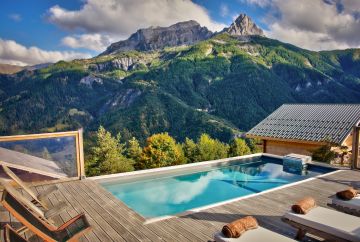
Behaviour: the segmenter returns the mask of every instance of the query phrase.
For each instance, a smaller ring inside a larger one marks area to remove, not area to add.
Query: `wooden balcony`
[[[88,179],[57,183],[59,190],[50,196],[49,202],[55,204],[60,200],[66,201],[69,205],[66,211],[54,218],[54,224],[60,224],[80,212],[86,213],[93,228],[91,232],[82,237],[80,241],[177,241],[181,242],[188,241],[208,241],[213,239],[213,234],[221,229],[224,224],[236,219],[245,215],[251,215],[257,218],[261,226],[281,234],[291,237],[295,236],[295,229],[281,221],[281,217],[289,208],[292,203],[305,196],[313,196],[320,206],[326,207],[330,196],[336,192],[349,186],[360,187],[360,172],[352,170],[343,170],[326,176],[312,179],[305,182],[231,203],[194,213],[145,224],[145,219],[129,208],[95,181]],[[14,226],[21,226],[4,208],[0,207],[0,224],[10,223]],[[40,241],[29,232],[25,235],[31,241]],[[39,192],[45,189],[47,185],[42,185],[35,188]],[[310,240],[318,241],[316,237],[309,237]]]

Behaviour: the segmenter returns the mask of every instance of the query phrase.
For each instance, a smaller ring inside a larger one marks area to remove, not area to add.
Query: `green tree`
[[[153,135],[147,139],[146,144],[142,152],[141,158],[137,168],[140,169],[154,168],[175,165],[182,164],[185,162],[181,147],[177,145],[175,139],[171,137],[168,133],[161,133]]]
[[[312,159],[316,161],[324,162],[329,163],[336,157],[336,153],[332,150],[331,149],[332,147],[330,143],[326,143],[328,144],[324,145],[317,149],[313,151],[312,155]]]
[[[229,154],[230,157],[241,156],[251,154],[251,150],[250,149],[247,145],[244,139],[236,138],[231,142],[229,152]]]
[[[192,139],[188,138],[186,138],[184,143],[183,143],[182,147],[184,154],[187,163],[191,163],[196,162],[197,146],[197,145]]]
[[[87,175],[91,176],[95,175],[108,174],[123,172],[132,171],[133,169],[133,160],[132,160],[124,156],[125,151],[124,144],[119,143],[121,137],[119,133],[116,137],[112,137],[111,133],[105,130],[104,127],[100,126],[97,132],[96,137],[96,142],[95,146],[91,150],[91,156],[89,160],[86,164]]]
[[[53,159],[50,153],[46,147],[44,147],[41,155],[42,158],[48,160],[52,160]]]
[[[142,148],[141,148],[138,140],[134,137],[128,141],[127,144],[127,148],[126,153],[128,158],[133,160],[135,162],[134,167],[137,169],[138,164],[140,160],[142,152]]]
[[[245,141],[248,147],[250,148],[252,154],[253,153],[258,153],[262,152],[262,150],[261,146],[257,145],[261,142],[259,139],[247,138],[246,137]]]
[[[199,161],[215,160],[216,159],[226,158],[228,154],[229,146],[229,145],[223,143],[216,139],[212,139],[208,134],[202,134],[199,139],[197,143],[196,155],[194,160]]]

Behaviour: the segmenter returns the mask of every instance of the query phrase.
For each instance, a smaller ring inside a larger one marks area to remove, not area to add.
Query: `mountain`
[[[0,64],[0,74],[13,74],[20,71],[24,69],[24,67],[15,65],[5,64]]]
[[[7,134],[60,131],[85,127],[86,132],[98,129],[100,123],[113,132],[120,132],[125,140],[134,136],[142,140],[154,133],[168,132],[180,141],[187,137],[196,138],[203,132],[225,141],[240,133],[249,129],[281,105],[285,103],[360,103],[360,49],[354,49],[316,52],[307,50],[258,35],[251,35],[247,27],[245,39],[224,31],[190,45],[182,45],[150,50],[119,50],[92,58],[67,62],[62,61],[38,70],[24,70],[13,75],[0,75],[0,134]],[[173,38],[180,38],[185,29]]]
[[[229,28],[226,28],[222,31],[231,34],[229,35],[244,36],[250,36],[252,35],[265,36],[262,29],[261,29],[252,21],[250,17],[249,17],[245,14],[240,14],[236,19],[230,26]]]
[[[44,68],[52,64],[53,63],[42,63],[44,64],[39,64],[31,66],[22,66],[14,65],[4,64],[0,64],[0,74],[14,74],[23,70],[35,70],[39,69]]]
[[[142,51],[148,51],[162,49],[165,47],[169,47],[183,45],[191,45],[203,40],[207,39],[214,34],[205,27],[201,27],[196,21],[191,20],[189,21],[177,23],[168,27],[152,27],[138,30],[138,31],[130,36],[127,40],[116,42],[109,46],[105,52],[100,55],[105,55],[114,54],[120,52],[133,50]]]
[[[42,64],[38,64],[30,66],[25,66],[24,69],[32,71],[30,70],[36,70],[40,69],[45,68],[53,64],[54,63],[40,63]]]

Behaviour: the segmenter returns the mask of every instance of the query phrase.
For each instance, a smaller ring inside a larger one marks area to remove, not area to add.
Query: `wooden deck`
[[[59,190],[50,197],[50,201],[53,205],[59,200],[63,200],[69,203],[69,208],[54,219],[54,224],[60,224],[80,212],[86,213],[93,228],[92,232],[85,235],[80,241],[177,241],[181,242],[188,241],[207,241],[212,240],[213,234],[221,229],[224,224],[245,215],[252,215],[257,218],[261,226],[285,235],[291,237],[295,235],[295,230],[281,221],[281,217],[293,202],[305,196],[310,195],[316,199],[320,206],[326,206],[330,196],[336,192],[348,186],[360,187],[360,171],[339,171],[339,172],[320,178],[239,201],[205,210],[200,212],[156,222],[144,225],[144,219],[121,202],[94,181],[87,180],[58,183]],[[1,223],[11,222],[15,227],[20,225],[0,206],[0,219]],[[31,241],[38,241],[35,236],[27,234]],[[40,185],[36,190],[41,191],[46,187]],[[312,241],[317,238],[307,238]]]

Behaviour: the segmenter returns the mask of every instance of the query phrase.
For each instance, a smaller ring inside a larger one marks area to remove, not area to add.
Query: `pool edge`
[[[205,206],[195,208],[176,214],[172,215],[168,215],[150,218],[146,218],[141,215],[137,213],[145,219],[145,222],[142,224],[148,224],[168,219],[180,217],[199,212],[208,209],[224,205],[235,202],[254,197],[261,195],[278,190],[296,185],[317,179],[321,177],[323,177],[334,174],[343,170],[339,169],[338,169],[333,171],[313,177],[309,178],[296,182],[277,187],[273,188],[257,193],[251,194],[236,198],[220,202]]]
[[[123,178],[123,179],[127,179],[129,177],[138,178],[145,177],[152,174],[164,174],[173,172],[177,172],[191,168],[195,170],[199,168],[211,167],[213,165],[228,163],[241,159],[248,159],[265,156],[263,157],[282,159],[284,156],[275,155],[267,153],[257,153],[255,154],[248,155],[207,161],[194,163],[174,166],[157,168],[135,171],[131,172],[121,173],[91,177],[87,178],[87,179],[95,181],[101,185],[102,183],[106,183]],[[135,212],[144,219],[144,224],[148,224],[172,218],[179,217],[195,213],[211,208],[216,207],[249,198],[264,194],[270,192],[289,187],[313,180],[315,179],[333,174],[345,169],[334,167],[328,164],[314,161],[311,164],[316,166],[334,169],[333,171],[303,180],[277,187],[257,193],[235,198],[204,206],[195,208],[171,215],[167,215],[155,217],[148,218],[143,216],[128,206],[126,205],[128,208]]]
[[[193,163],[189,164],[178,165],[166,167],[148,169],[129,172],[112,174],[107,175],[103,175],[91,177],[87,177],[86,179],[99,181],[99,183],[106,182],[113,180],[117,180],[120,178],[134,177],[134,178],[157,173],[157,174],[170,172],[173,171],[179,171],[191,168],[207,167],[206,166],[221,164],[242,159],[247,159],[259,157],[264,156],[274,158],[282,159],[282,156],[279,156],[266,153],[256,153],[252,154],[243,156],[239,156],[214,160],[198,162]]]

